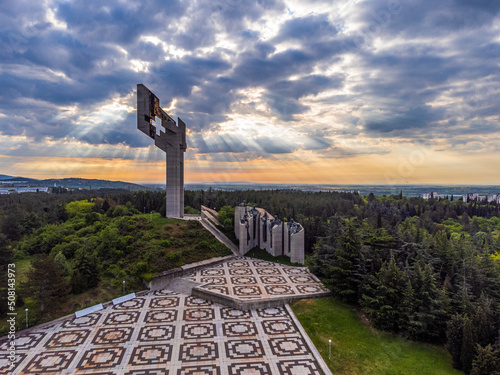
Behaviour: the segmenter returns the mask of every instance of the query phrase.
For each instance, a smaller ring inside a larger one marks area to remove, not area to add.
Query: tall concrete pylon
[[[147,87],[142,84],[137,84],[137,128],[155,141],[155,145],[166,153],[166,217],[177,218],[183,217],[184,213],[184,153],[187,147],[186,142],[186,124],[178,117],[177,124],[160,106],[160,101]],[[155,127],[152,123],[158,117],[161,121],[161,127],[158,134]]]

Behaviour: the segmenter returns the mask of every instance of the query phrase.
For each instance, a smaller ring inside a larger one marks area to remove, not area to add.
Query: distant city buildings
[[[489,202],[500,203],[500,194],[496,194],[480,195],[476,193],[470,193],[463,195],[462,198],[464,202],[479,201],[485,201]]]
[[[477,193],[470,193],[462,195],[451,195],[455,199],[461,198],[465,202],[470,202],[477,201],[482,202],[486,201],[490,203],[496,203],[500,204],[500,193],[495,194],[481,195]],[[450,199],[449,195],[441,195],[436,192],[423,193],[423,199],[432,199],[430,198],[439,199]]]
[[[24,193],[32,193],[43,192],[47,193],[50,189],[47,187],[1,187],[0,190],[0,194]]]
[[[244,201],[239,206],[235,207],[234,230],[240,244],[239,249],[241,254],[243,255],[253,248],[258,247],[265,250],[273,256],[277,256],[284,255],[289,257],[292,262],[304,264],[305,243],[304,240],[304,231],[303,227],[292,219],[288,222],[284,222],[277,217],[270,214],[264,209],[255,207],[249,208]]]

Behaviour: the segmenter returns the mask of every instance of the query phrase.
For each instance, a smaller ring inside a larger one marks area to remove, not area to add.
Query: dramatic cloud
[[[456,0],[430,1],[384,0],[362,1],[234,0],[158,1],[114,0],[96,4],[81,0],[35,2],[20,0],[0,4],[0,150],[3,166],[8,165],[5,158],[41,158],[49,155],[70,158],[145,159],[163,160],[161,153],[154,153],[151,140],[141,136],[135,128],[135,84],[143,83],[156,93],[169,114],[182,117],[189,127],[187,157],[201,170],[209,163],[246,170],[257,163],[299,160],[323,170],[340,159],[355,159],[358,166],[376,154],[385,168],[397,168],[398,158],[406,158],[413,148],[426,143],[426,156],[446,168],[451,158],[463,158],[473,154],[492,160],[498,157],[500,81],[498,61],[500,57],[500,2],[485,0],[476,1]]]

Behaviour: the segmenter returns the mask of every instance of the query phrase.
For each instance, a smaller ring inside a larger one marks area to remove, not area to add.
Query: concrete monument
[[[239,241],[239,252],[243,255],[253,248],[258,247],[265,250],[273,256],[287,255],[292,262],[304,264],[305,250],[304,234],[305,234],[303,227],[292,219],[288,222],[281,221],[277,216],[273,216],[263,209],[254,207],[250,209],[244,202],[235,208],[234,228],[235,234]]]
[[[137,128],[155,141],[155,145],[166,153],[166,216],[176,218],[183,217],[184,213],[184,153],[187,147],[186,142],[186,124],[178,117],[177,123],[161,108],[159,100],[147,87],[142,84],[137,84]],[[158,132],[156,127],[152,122],[158,117],[161,121],[161,127]]]

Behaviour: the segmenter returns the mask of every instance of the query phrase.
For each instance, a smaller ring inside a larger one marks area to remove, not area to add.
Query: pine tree
[[[463,325],[463,339],[460,358],[462,370],[463,370],[465,374],[469,374],[472,368],[472,363],[476,355],[476,345],[477,337],[474,330],[473,321],[469,317],[465,317]]]
[[[448,300],[444,289],[438,289],[431,264],[427,264],[423,267],[418,262],[414,272],[413,283],[415,291],[414,296],[415,309],[412,318],[412,324],[419,329],[415,333],[414,338],[420,340],[435,340],[439,341],[444,339],[447,319],[447,310]]]
[[[44,312],[46,305],[52,306],[63,299],[68,294],[68,286],[57,263],[47,255],[42,254],[35,257],[31,264],[31,268],[27,273],[28,281],[23,285],[27,295],[39,301],[41,312]]]
[[[483,347],[485,347],[489,344],[494,344],[497,337],[497,330],[495,327],[495,322],[497,319],[497,317],[491,306],[492,301],[482,294],[478,305],[473,316],[472,315],[473,326],[475,327],[475,331],[477,339],[477,343]]]
[[[344,301],[353,303],[358,301],[359,295],[358,293],[360,280],[359,273],[359,268],[362,243],[354,224],[349,221],[343,234],[339,237],[332,261],[327,266],[326,272],[327,276],[327,282],[333,293]]]
[[[447,341],[446,346],[452,358],[453,367],[459,370],[463,369],[462,368],[462,364],[461,357],[463,340],[463,336],[464,316],[457,314],[452,316],[451,320],[448,323],[446,334],[447,336]]]
[[[484,347],[477,345],[477,354],[473,362],[472,366],[471,375],[500,375],[500,353],[498,349],[494,349],[490,344]]]
[[[376,327],[388,331],[397,332],[402,318],[399,306],[401,302],[401,297],[404,287],[404,275],[397,265],[393,256],[389,262],[384,262],[380,270],[376,275],[371,277],[369,283],[366,287],[365,293],[363,294],[360,302],[370,317]]]
[[[410,278],[408,278],[405,288],[402,295],[402,301],[400,305],[400,320],[398,328],[399,331],[409,337],[414,337],[418,329],[417,328],[413,320],[413,316],[415,307],[414,292]]]

